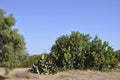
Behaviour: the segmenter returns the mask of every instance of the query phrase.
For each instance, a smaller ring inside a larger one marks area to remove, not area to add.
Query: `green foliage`
[[[56,40],[56,45],[53,45],[51,54],[52,56],[52,58],[55,64],[60,67],[64,67],[66,69],[68,67],[72,68],[73,66],[71,63],[73,62],[69,59],[71,59],[71,54],[69,54],[70,52],[69,42],[67,41],[69,41],[69,37],[67,35],[65,36],[59,37],[57,41]],[[59,54],[58,55],[58,53],[59,53]]]
[[[102,39],[101,41],[97,36],[92,40],[91,44],[92,43],[91,51],[90,51],[92,58],[91,56],[92,60],[92,65],[91,65],[93,69],[101,70],[104,71],[109,70],[113,68],[117,65],[117,57],[116,59],[115,54],[113,49],[110,45],[109,47],[108,41],[107,43],[106,41],[102,43]]]
[[[92,39],[90,35],[88,34],[82,34],[78,32],[73,32],[69,35],[64,35],[59,37],[56,41],[54,45],[52,46],[50,54],[42,54],[41,57],[35,65],[34,63],[32,70],[37,73],[40,74],[50,74],[55,72],[55,73],[62,70],[81,69],[89,69],[96,70],[107,71],[112,69],[117,66],[118,60],[116,57],[116,55],[113,49],[106,41],[102,42],[102,40],[97,37],[99,36],[94,36],[96,37]]]
[[[72,32],[70,36],[66,35],[64,35],[58,38],[56,41],[55,45],[52,46],[51,52],[50,54],[55,65],[56,63],[57,67],[62,68],[65,70],[68,69],[92,69],[104,71],[109,70],[112,68],[114,68],[117,64],[117,60],[115,56],[115,54],[112,47],[108,45],[108,42],[102,42],[102,40],[101,40],[96,36],[92,41],[91,38],[88,33],[87,35],[83,34],[82,34],[78,32]]]
[[[106,41],[102,42],[102,40],[97,37],[99,36],[94,36],[96,37],[92,40],[91,36],[88,34],[82,34],[78,32],[73,32],[69,35],[64,35],[59,37],[56,41],[54,45],[52,46],[50,54],[42,54],[41,57],[35,65],[33,65],[33,72],[35,72],[39,74],[50,74],[59,71],[63,70],[78,69],[91,69],[96,70],[107,71],[113,68],[117,65],[118,62],[117,61],[116,55],[113,49]],[[51,64],[53,65],[48,65]]]
[[[36,63],[40,56],[41,55],[33,55],[29,56],[25,56],[27,57],[23,60],[22,67],[30,67],[35,63]]]
[[[31,70],[33,72],[40,74],[55,74],[57,72],[57,68],[52,62],[49,58],[49,55],[47,54],[41,54],[41,57],[39,58],[37,63],[33,64],[33,66]]]
[[[21,60],[25,59],[23,58],[26,54],[25,49],[25,44],[23,36],[18,33],[18,30],[13,28],[13,27],[15,24],[15,20],[12,14],[11,14],[7,16],[5,16],[5,11],[1,9],[0,10],[0,65],[3,66],[10,68],[13,68],[17,66],[21,65]]]
[[[52,58],[55,64],[59,67],[66,69],[75,69],[80,68],[80,69],[84,68],[84,63],[83,63],[85,58],[84,56],[84,52],[87,52],[87,49],[85,49],[89,46],[87,46],[89,43],[89,39],[92,38],[88,35],[81,34],[78,32],[72,32],[72,34],[70,36],[66,35],[64,35],[60,37],[56,40],[56,44],[54,45],[53,46],[51,50],[52,52],[51,51]]]
[[[120,50],[116,50],[118,51],[115,51],[116,57],[120,63]]]

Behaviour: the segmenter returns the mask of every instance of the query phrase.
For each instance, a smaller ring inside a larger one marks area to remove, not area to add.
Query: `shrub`
[[[64,35],[58,38],[56,41],[55,45],[52,46],[51,52],[50,54],[53,60],[54,64],[58,65],[57,66],[57,67],[65,69],[63,70],[70,69],[92,69],[104,71],[109,70],[112,68],[114,68],[117,64],[117,57],[116,59],[115,54],[113,48],[110,46],[109,46],[108,42],[104,41],[103,43],[102,40],[97,37],[99,36],[94,36],[96,37],[92,40],[91,41],[91,36],[88,35],[90,34],[82,34],[78,32],[72,32],[70,36],[66,35]]]
[[[32,67],[34,73],[35,72],[41,74],[48,74],[55,73],[62,70],[79,69],[91,69],[96,70],[107,71],[113,69],[117,65],[118,61],[118,58],[117,60],[116,55],[112,47],[110,46],[109,46],[108,42],[104,41],[104,42],[96,36],[92,39],[90,35],[88,34],[82,34],[78,32],[73,32],[69,35],[64,35],[59,37],[56,41],[54,45],[52,46],[50,54],[42,54],[41,57],[35,65],[34,63],[33,69]]]

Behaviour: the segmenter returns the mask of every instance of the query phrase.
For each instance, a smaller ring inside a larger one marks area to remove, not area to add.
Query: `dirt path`
[[[112,72],[107,72],[93,71],[89,70],[85,71],[76,70],[61,72],[57,74],[53,75],[41,75],[35,74],[28,72],[27,73],[28,68],[17,68],[13,70],[12,70],[9,75],[5,76],[10,78],[4,80],[6,80],[120,80],[120,71]],[[3,75],[4,77],[4,68],[0,68],[0,75]],[[4,79],[0,79],[1,80],[2,80]]]

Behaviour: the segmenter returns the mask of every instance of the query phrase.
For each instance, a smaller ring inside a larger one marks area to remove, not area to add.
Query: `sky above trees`
[[[51,48],[51,47],[55,42],[56,38],[64,34],[69,34],[73,31],[78,31],[82,33],[89,34],[93,37],[97,34],[103,41],[108,41],[109,43],[115,50],[120,49],[119,44],[120,46],[120,37],[119,39],[120,29],[120,1],[118,0],[11,0],[13,1],[7,0],[3,0],[1,1],[0,2],[0,8],[4,9],[8,14],[13,13],[14,16],[16,20],[16,23],[15,28],[18,28],[21,35],[22,34],[24,36],[26,43],[27,50],[29,54],[39,54],[46,51],[49,52]]]

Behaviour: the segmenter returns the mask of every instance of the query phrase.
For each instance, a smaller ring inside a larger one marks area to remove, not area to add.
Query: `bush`
[[[118,58],[117,60],[116,55],[113,49],[106,41],[102,42],[102,40],[97,37],[99,36],[95,36],[95,37],[93,40],[89,34],[82,34],[78,32],[73,32],[69,35],[64,35],[59,37],[56,41],[54,45],[52,46],[50,54],[43,54],[41,55],[41,59],[39,59],[37,63],[34,65],[32,69],[34,73],[35,72],[41,74],[48,74],[55,73],[62,70],[80,69],[91,69],[96,70],[107,71],[112,69],[114,69],[118,62]]]
[[[52,46],[51,53],[50,53],[54,63],[55,65],[56,63],[57,67],[65,69],[63,70],[70,69],[91,69],[104,71],[109,70],[112,68],[114,68],[117,64],[117,57],[116,59],[114,51],[112,47],[108,45],[108,42],[104,41],[103,43],[102,40],[97,37],[99,36],[94,36],[96,37],[92,40],[91,41],[91,36],[88,35],[90,34],[82,34],[78,32],[72,32],[70,36],[66,35],[64,35],[58,38],[56,41],[55,45]]]

